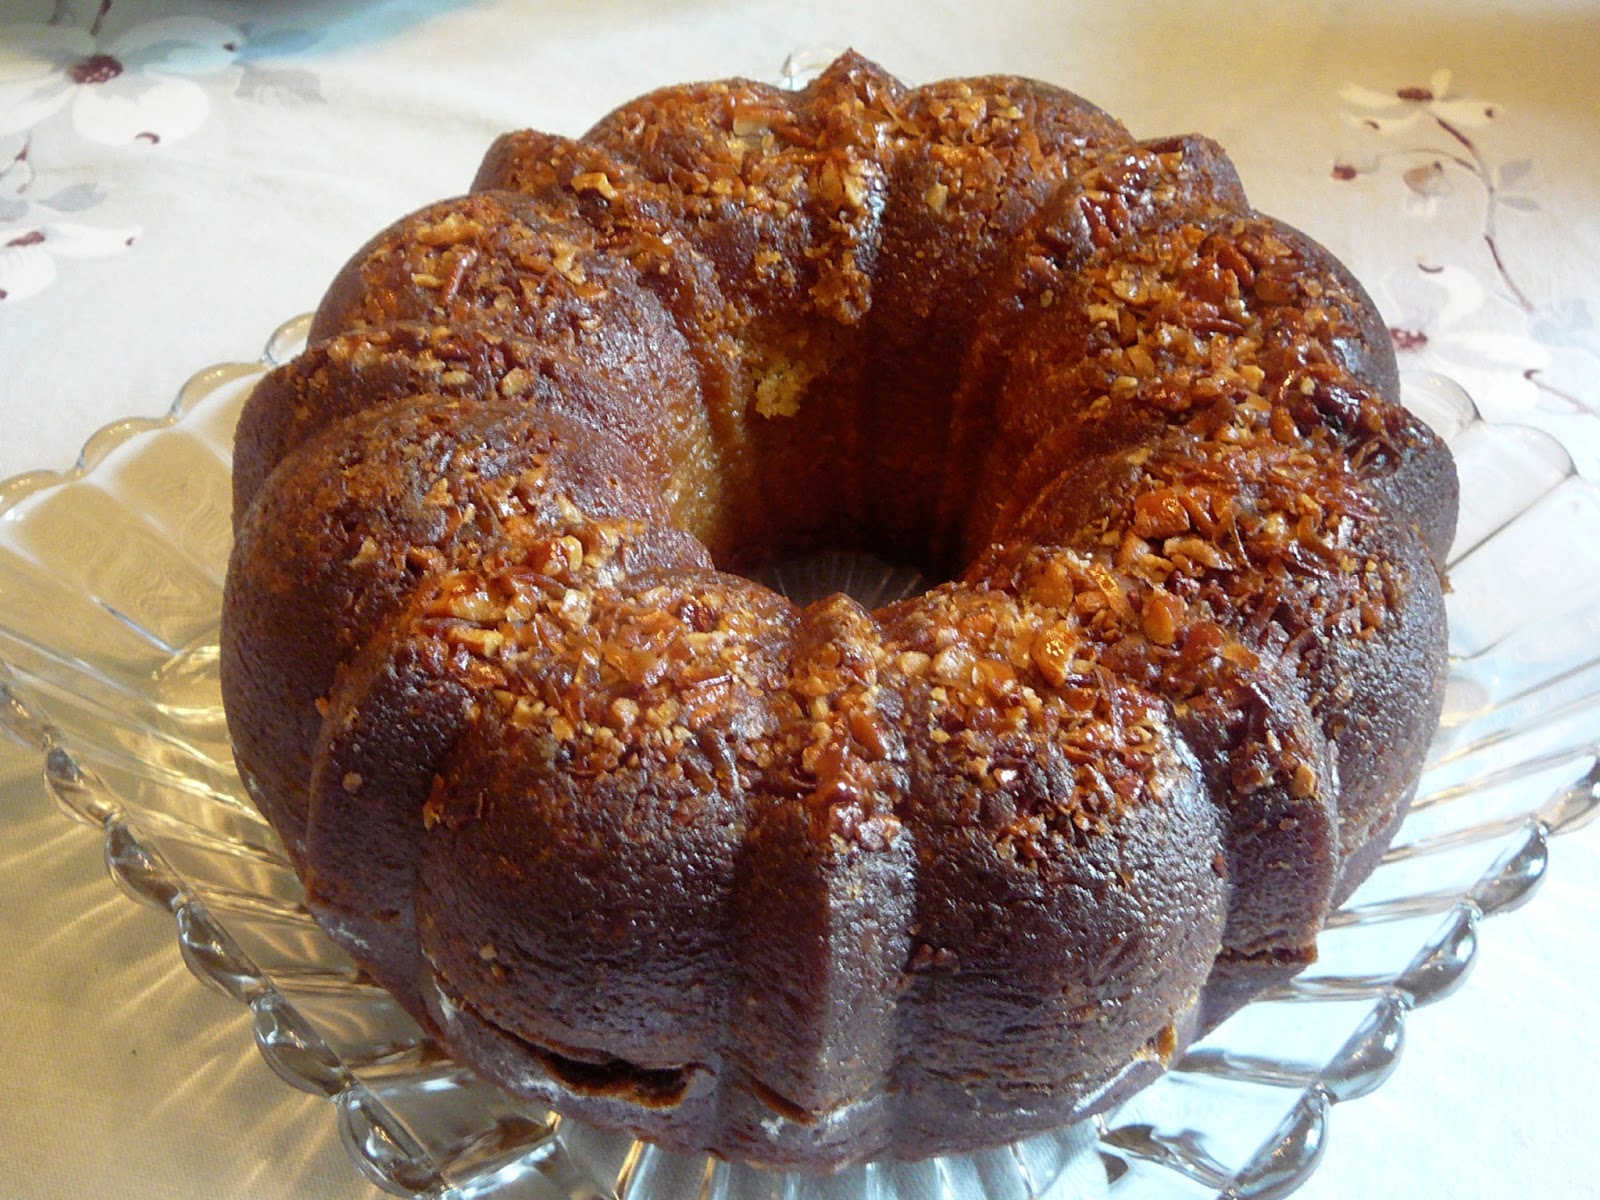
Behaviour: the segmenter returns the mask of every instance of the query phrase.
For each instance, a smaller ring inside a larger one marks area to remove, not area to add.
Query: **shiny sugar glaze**
[[[993,1145],[1096,1112],[1152,1077],[1200,1030],[1308,962],[1325,915],[1375,863],[1410,793],[1442,699],[1444,630],[1439,561],[1454,525],[1455,477],[1447,450],[1399,406],[1388,337],[1358,283],[1309,238],[1251,210],[1223,152],[1196,136],[1141,143],[1084,100],[1032,80],[960,79],[912,89],[849,55],[798,94],[738,80],[668,89],[622,106],[580,140],[511,133],[492,146],[471,194],[407,216],[357,253],[324,297],[307,351],[256,389],[236,435],[234,551],[224,611],[222,682],[240,770],[291,852],[323,925],[455,1053],[515,1092],[672,1147],[805,1170]],[[874,612],[838,595],[800,609],[738,572],[817,547],[873,550],[946,582]]]

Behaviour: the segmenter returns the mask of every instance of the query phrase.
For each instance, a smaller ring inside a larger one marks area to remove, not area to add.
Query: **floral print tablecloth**
[[[613,104],[659,83],[739,73],[774,78],[791,48],[855,46],[910,80],[1004,70],[1049,78],[1089,95],[1145,135],[1199,128],[1229,146],[1255,202],[1323,240],[1357,269],[1382,307],[1403,365],[1459,380],[1492,418],[1536,424],[1564,439],[1581,473],[1600,476],[1600,103],[1600,16],[1591,2],[1544,0],[1520,6],[1422,2],[1101,4],[994,0],[976,19],[967,6],[932,1],[875,8],[841,0],[802,5],[765,0],[549,0],[0,0],[0,476],[67,464],[94,429],[120,416],[163,413],[187,375],[210,362],[253,358],[280,320],[311,307],[340,262],[376,228],[411,208],[465,187],[489,138],[519,124],[575,134]],[[1420,1020],[1415,1057],[1378,1096],[1340,1111],[1326,1166],[1303,1195],[1502,1196],[1507,1188],[1577,1196],[1600,1174],[1596,1150],[1552,1131],[1600,1065],[1588,1031],[1596,971],[1585,964],[1555,969],[1508,944],[1458,999]],[[182,1132],[208,1120],[203,1103],[118,1147],[82,1156],[89,1182],[48,1170],[53,1149],[34,1118],[66,1128],[83,1089],[111,1088],[103,1105],[141,1107],[138,1079],[63,1068],[4,1011],[5,997],[41,995],[36,958],[26,979],[0,957],[0,1049],[34,1081],[28,1100],[0,1099],[0,1143],[25,1147],[19,1195],[193,1195]],[[207,1195],[367,1195],[325,1135],[330,1116],[316,1106],[283,1112],[275,1080],[258,1080],[267,1131],[217,1129]],[[1561,865],[1515,941],[1551,956],[1600,916],[1587,873]],[[264,1173],[262,1156],[300,1139],[329,1157],[320,1172]],[[9,898],[53,894],[37,854],[21,861]],[[117,985],[61,964],[88,1010]],[[197,1053],[174,1027],[159,1052],[167,1064]],[[58,918],[42,910],[0,913],[18,929]],[[1596,866],[1591,837],[1561,851]],[[249,1046],[226,1039],[203,1053],[248,1056]],[[1449,1034],[1428,1048],[1429,1021]],[[132,1156],[138,1177],[111,1173]]]
[[[1600,413],[1600,288],[1592,275],[1595,230],[1575,228],[1545,206],[1576,198],[1550,195],[1567,183],[1572,165],[1540,154],[1536,118],[1492,99],[1462,94],[1449,67],[1440,67],[1421,80],[1386,89],[1353,80],[1338,91],[1342,119],[1352,128],[1330,170],[1332,180],[1354,184],[1363,201],[1397,221],[1406,253],[1365,276],[1385,313],[1402,367],[1436,369],[1461,383],[1489,411],[1506,418],[1521,413],[1561,430],[1572,425],[1562,417]],[[1563,258],[1572,270],[1551,270]],[[1577,245],[1563,245],[1564,237],[1576,234]]]
[[[465,184],[476,149],[499,127],[536,121],[571,132],[630,92],[683,74],[774,73],[790,30],[807,25],[815,44],[859,43],[909,77],[971,69],[958,41],[931,37],[952,17],[934,8],[904,29],[891,19],[794,20],[778,5],[728,6],[720,15],[687,7],[682,38],[644,43],[641,33],[672,28],[670,11],[641,13],[636,6],[507,4],[104,0],[10,0],[0,22],[0,359],[0,404],[12,409],[42,386],[60,394],[44,445],[58,461],[105,411],[77,401],[81,389],[106,396],[102,362],[49,332],[116,314],[169,317],[188,328],[147,329],[138,346],[151,357],[130,375],[124,409],[150,411],[192,365],[242,354],[280,317],[314,302],[318,281],[379,221]],[[1594,73],[1574,71],[1597,38],[1586,6],[1548,5],[1572,25],[1544,31],[1563,58],[1497,58],[1451,34],[1428,48],[1429,9],[1419,10],[1415,37],[1342,57],[1305,48],[1361,43],[1359,18],[1291,5],[1229,22],[1255,49],[1237,61],[1188,65],[1217,71],[1180,104],[1091,53],[1134,19],[1051,5],[1015,5],[1015,30],[988,33],[980,65],[1042,73],[1092,95],[1144,133],[1198,126],[1228,142],[1262,207],[1305,225],[1358,266],[1390,320],[1402,363],[1458,378],[1488,411],[1562,429],[1571,414],[1600,409],[1600,319],[1594,277],[1600,242],[1592,211],[1597,186]],[[1139,20],[1140,44],[1182,60],[1207,20],[1194,6],[1174,6],[1164,34],[1158,7]],[[1223,82],[1248,69],[1247,100],[1279,87],[1282,98],[1241,108]],[[14,438],[0,448],[0,476],[35,464]],[[1298,34],[1293,59],[1272,60],[1262,50]],[[1371,20],[1399,37],[1403,20]],[[242,277],[255,279],[243,304],[236,291]],[[130,320],[113,345],[138,333]]]
[[[316,76],[307,70],[262,63],[317,41],[315,32],[290,28],[263,29],[256,23],[229,24],[203,16],[162,16],[106,31],[114,0],[103,0],[85,21],[63,0],[43,22],[0,26],[0,247],[0,300],[16,304],[43,291],[58,277],[57,259],[81,259],[128,252],[142,233],[140,224],[107,223],[105,216],[137,209],[140,197],[123,196],[102,178],[106,157],[115,152],[170,147],[194,135],[210,119],[214,96],[254,103],[302,103],[321,99]]]

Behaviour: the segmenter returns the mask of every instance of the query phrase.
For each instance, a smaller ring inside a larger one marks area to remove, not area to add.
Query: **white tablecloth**
[[[254,358],[278,321],[313,306],[329,276],[367,235],[406,210],[465,187],[488,140],[501,129],[528,125],[575,134],[618,101],[668,81],[738,74],[774,78],[789,49],[856,47],[909,80],[1000,71],[1040,76],[1087,94],[1143,135],[1201,129],[1231,149],[1255,202],[1326,242],[1370,282],[1410,366],[1435,367],[1465,383],[1491,417],[1536,423],[1565,438],[1584,472],[1600,478],[1600,457],[1585,429],[1600,406],[1600,11],[1591,3],[1056,3],[918,4],[462,0],[239,0],[7,0],[0,4],[0,475],[69,464],[88,435],[114,417],[162,413],[187,375],[210,362]],[[181,966],[166,918],[128,904],[102,878],[95,839],[51,811],[29,754],[7,747],[0,757],[0,1195],[129,1196],[343,1197],[372,1193],[345,1160],[326,1104],[284,1087],[256,1057],[242,1009],[201,989]],[[1592,828],[1556,844],[1550,884],[1527,910],[1486,925],[1480,965],[1462,992],[1410,1021],[1408,1050],[1395,1078],[1374,1096],[1338,1109],[1325,1163],[1303,1197],[1600,1196],[1600,1148],[1586,1127],[1600,1065],[1594,931],[1600,924],[1600,838]]]

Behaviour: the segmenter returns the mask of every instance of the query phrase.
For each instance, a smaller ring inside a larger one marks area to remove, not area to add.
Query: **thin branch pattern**
[[[1422,159],[1421,163],[1403,172],[1402,179],[1411,190],[1422,196],[1434,195],[1432,177],[1442,172],[1446,164],[1456,167],[1480,184],[1484,193],[1483,240],[1499,279],[1516,305],[1525,313],[1533,313],[1536,307],[1513,275],[1500,248],[1497,212],[1506,201],[1495,171],[1473,138],[1454,120],[1432,107],[1441,97],[1433,87],[1411,85],[1395,89],[1393,94],[1402,107],[1420,109],[1437,128],[1460,147],[1460,151],[1419,145],[1377,154],[1376,163],[1395,158]],[[1347,182],[1363,172],[1355,165],[1340,160],[1333,167],[1333,178]],[[1384,123],[1369,117],[1358,122],[1365,127],[1383,133]],[[1497,114],[1494,104],[1481,105],[1482,119],[1493,120]]]

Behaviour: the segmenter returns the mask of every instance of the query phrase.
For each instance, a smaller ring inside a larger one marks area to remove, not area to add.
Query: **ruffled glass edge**
[[[0,480],[0,728],[39,753],[46,786],[68,814],[101,830],[111,875],[129,895],[172,912],[183,958],[200,979],[249,1006],[257,1047],[284,1080],[332,1101],[344,1142],[365,1175],[393,1194],[456,1198],[703,1197],[709,1200],[872,1200],[1269,1198],[1288,1195],[1316,1168],[1333,1105],[1371,1093],[1394,1069],[1409,1011],[1450,995],[1470,970],[1484,920],[1524,904],[1546,873],[1549,838],[1585,824],[1600,803],[1600,548],[1573,533],[1600,527],[1600,486],[1579,477],[1562,445],[1538,429],[1483,422],[1465,392],[1436,374],[1407,377],[1406,400],[1452,444],[1463,478],[1462,526],[1451,561],[1452,666],[1446,712],[1412,811],[1383,864],[1328,924],[1315,967],[1252,1004],[1182,1056],[1163,1079],[1096,1121],[982,1154],[860,1167],[826,1179],[782,1175],[663,1151],[518,1104],[447,1057],[316,928],[274,835],[248,801],[233,769],[216,686],[216,629],[228,550],[231,429],[251,384],[303,346],[308,317],[280,326],[258,362],[211,366],[188,380],[163,418],[119,420],[91,436],[73,467]],[[857,596],[912,587],[905,575],[854,562]]]

